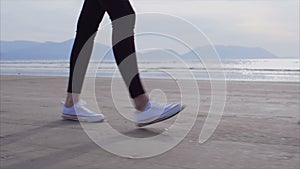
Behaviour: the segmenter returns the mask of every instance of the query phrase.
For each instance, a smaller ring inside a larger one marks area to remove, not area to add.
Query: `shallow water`
[[[218,65],[216,62],[212,62],[206,65],[198,61],[191,61],[169,62],[164,61],[150,62],[144,62],[146,61],[139,62],[139,66],[142,78],[160,78],[167,79],[171,78],[178,79],[191,79],[191,78],[208,80],[210,79],[223,80],[225,75],[226,80],[258,81],[271,81],[294,82],[300,82],[300,64],[298,59],[254,59],[252,60],[230,60],[222,61],[222,65]],[[69,60],[33,60],[31,61],[1,61],[0,64],[1,65],[0,72],[1,75],[31,75],[54,76],[68,76],[69,70]],[[108,61],[97,63],[95,61],[91,61],[89,65],[87,76],[92,76],[95,72],[97,77],[107,77],[120,76],[116,64],[112,61]]]

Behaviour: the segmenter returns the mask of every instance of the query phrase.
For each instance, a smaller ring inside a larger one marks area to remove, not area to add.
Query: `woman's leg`
[[[100,23],[103,17],[105,12],[97,0],[85,0],[77,25],[77,31],[76,35],[71,54],[70,62],[70,66],[69,79],[67,91],[68,93],[65,106],[69,107],[72,106],[74,102],[78,101],[79,94],[81,93],[82,86],[88,64],[91,56],[94,40],[92,36],[97,32]]]
[[[145,95],[145,91],[142,85],[139,74],[138,70],[135,47],[134,36],[135,17],[135,13],[129,1],[127,0],[106,0],[107,4],[107,11],[112,21],[113,31],[112,39],[114,56],[122,76],[129,90],[130,95],[133,99],[135,103],[137,109],[142,110],[147,102],[149,98]]]

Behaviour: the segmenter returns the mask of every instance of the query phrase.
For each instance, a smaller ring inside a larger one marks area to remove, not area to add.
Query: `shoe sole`
[[[60,116],[65,120],[77,121],[82,122],[100,122],[104,121],[104,118],[99,119],[95,119],[95,117],[91,118],[85,117],[79,117],[75,115],[67,115],[64,114]]]
[[[164,121],[171,118],[172,117],[173,117],[182,111],[182,110],[187,106],[183,105],[180,110],[168,116],[161,117],[157,119],[150,122],[144,123],[137,123],[135,124],[139,127],[143,127],[146,126],[160,122]]]

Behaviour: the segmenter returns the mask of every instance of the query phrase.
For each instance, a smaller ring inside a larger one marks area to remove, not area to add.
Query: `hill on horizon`
[[[70,56],[72,46],[74,41],[75,40],[71,39],[63,42],[45,42],[23,41],[0,41],[1,45],[1,60],[68,60]],[[232,59],[259,59],[280,58],[263,48],[257,47],[234,46],[228,45],[215,45],[214,47],[218,53],[221,60]],[[138,53],[138,56],[150,61],[155,60],[167,60],[172,59],[172,55],[175,55],[179,57],[184,60],[198,60],[198,58],[193,51],[191,51],[181,55],[177,53],[171,49],[166,49],[162,50],[151,50],[142,53]],[[105,57],[105,60],[114,60],[113,54],[109,47],[99,43],[95,43],[93,52],[92,59],[96,57],[95,54],[100,53],[108,52]],[[206,52],[212,48],[209,46],[202,46],[195,49],[199,54],[204,53],[208,53]],[[201,57],[209,59],[209,56],[199,56]]]

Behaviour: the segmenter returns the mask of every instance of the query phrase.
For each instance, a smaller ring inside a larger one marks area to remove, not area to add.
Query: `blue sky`
[[[133,6],[137,13],[150,12],[158,12],[178,16],[185,19],[195,25],[206,34],[206,35],[214,44],[237,45],[255,47],[262,47],[281,57],[299,57],[299,0],[242,0],[238,1],[234,0],[146,0],[131,0]],[[1,0],[1,40],[22,40],[45,41],[64,41],[74,37],[76,24],[83,0]],[[107,15],[102,24],[109,23]]]

